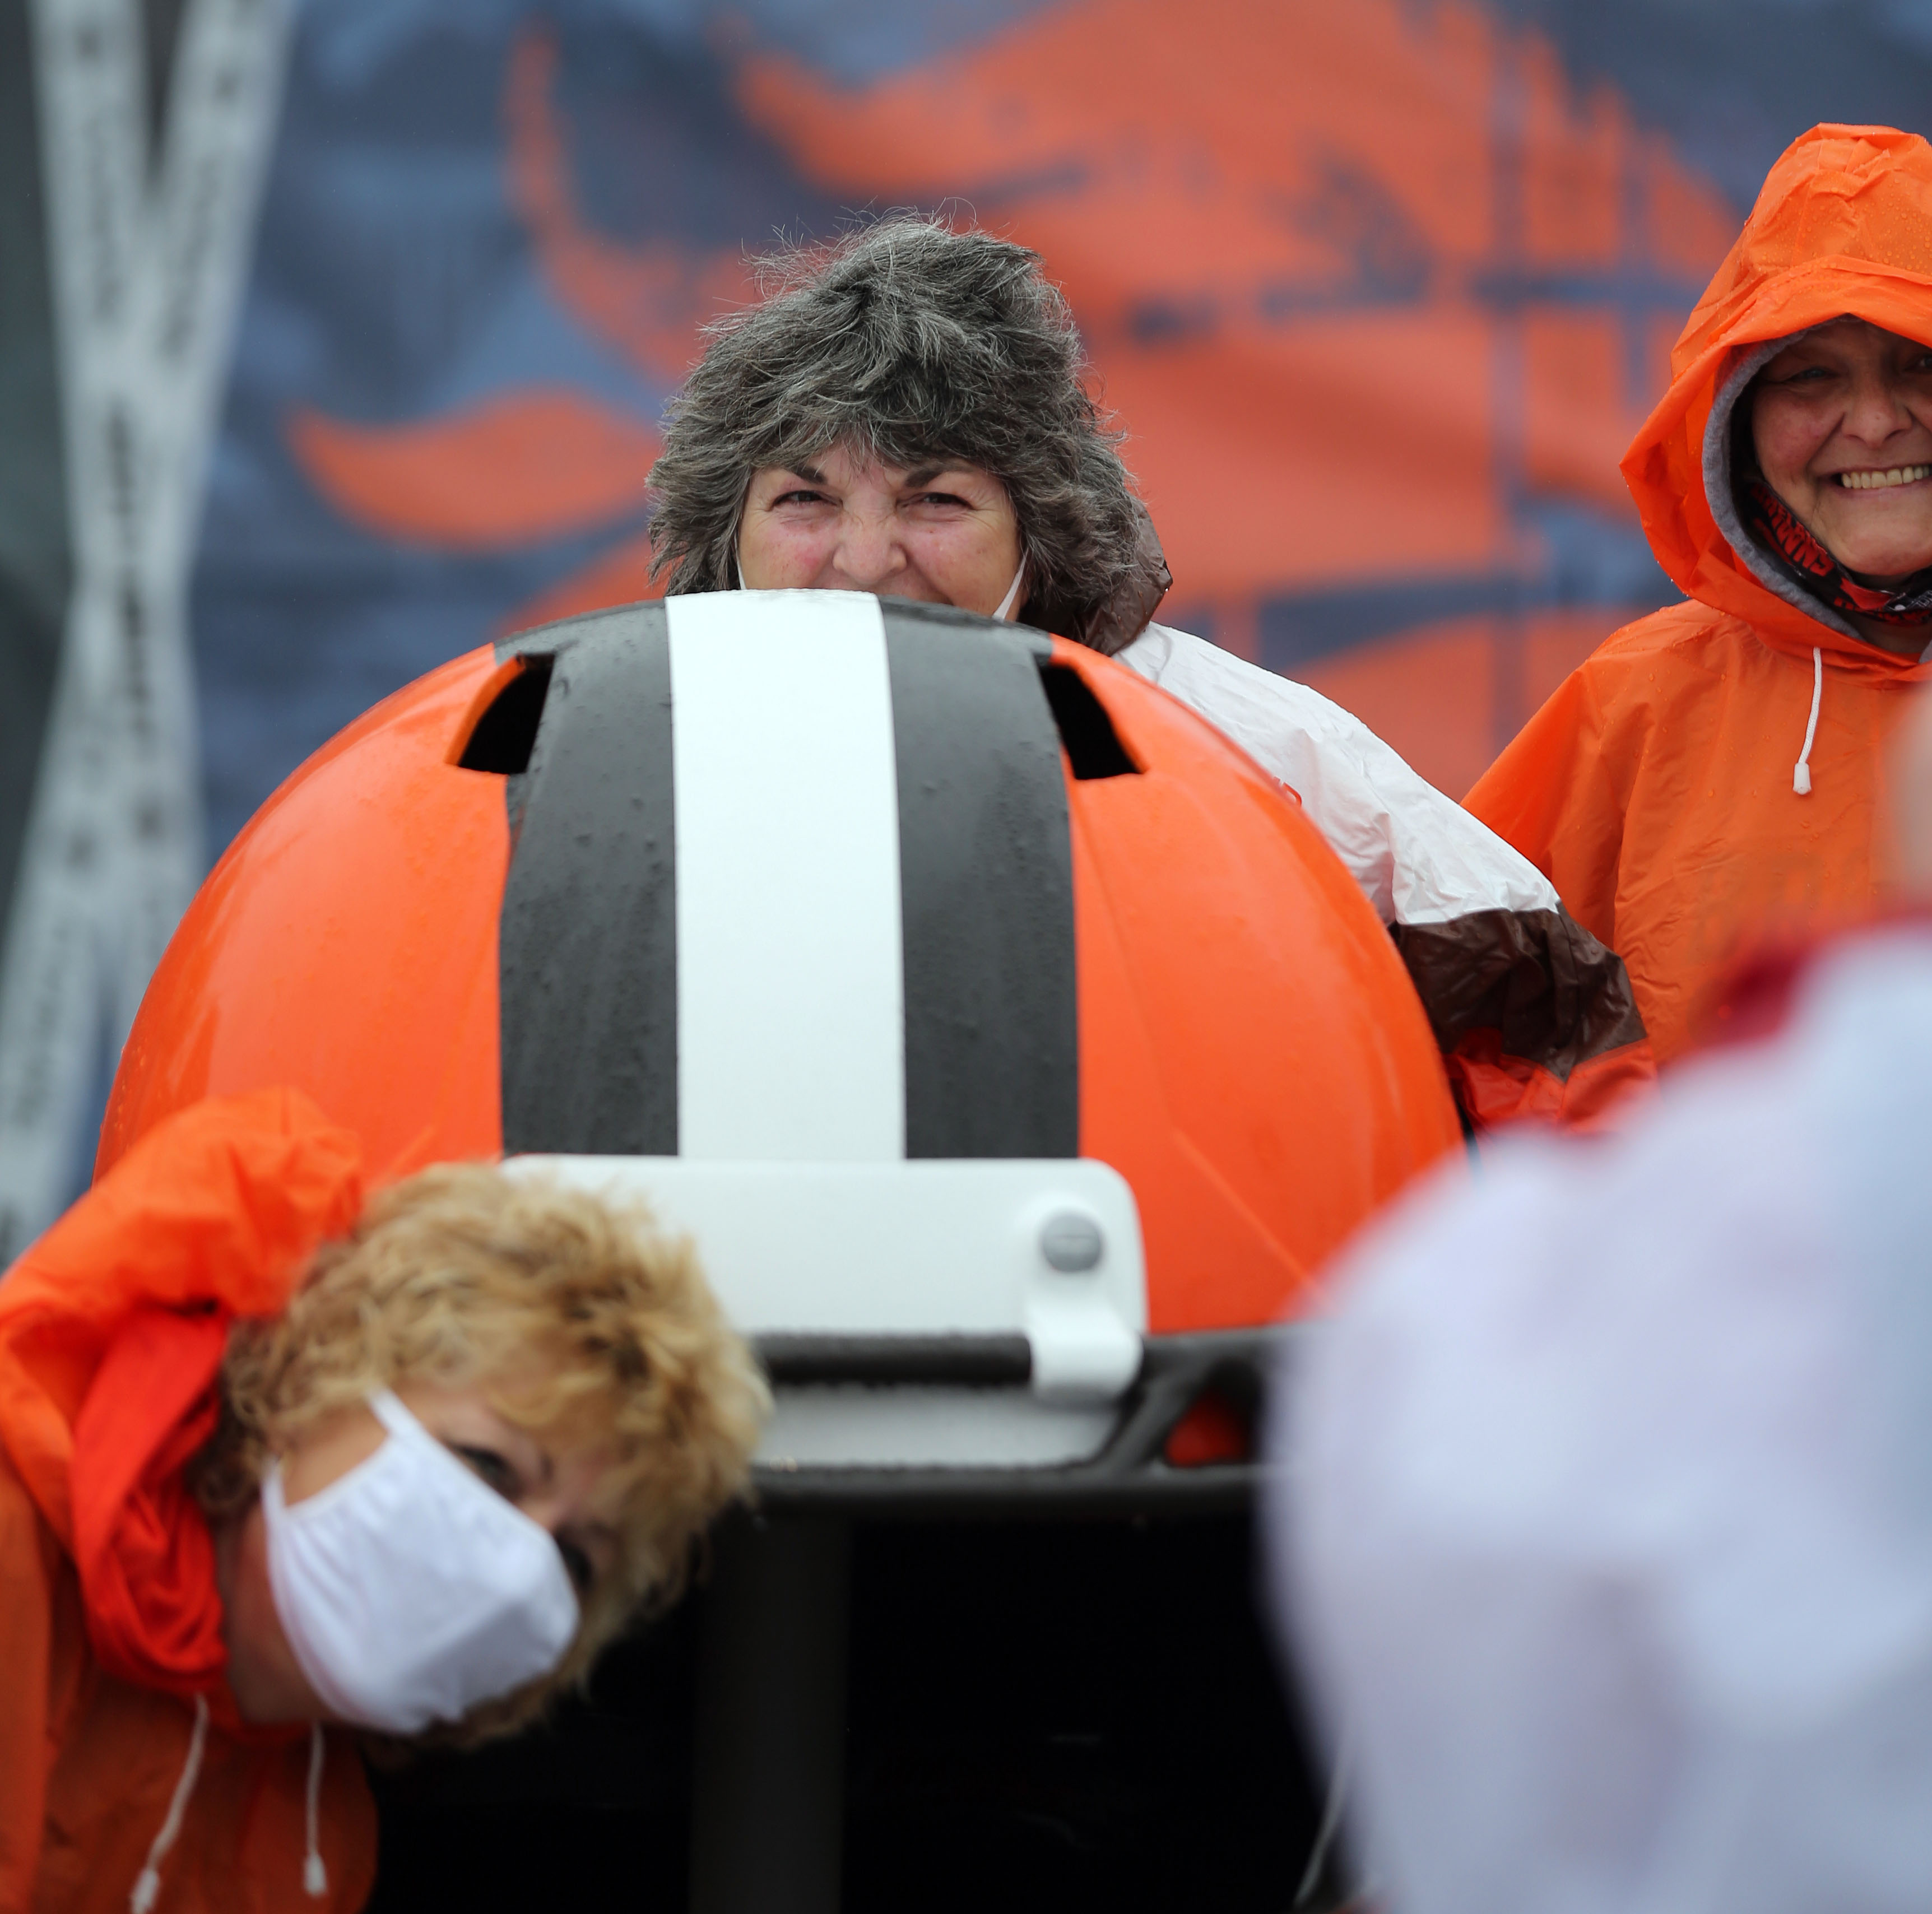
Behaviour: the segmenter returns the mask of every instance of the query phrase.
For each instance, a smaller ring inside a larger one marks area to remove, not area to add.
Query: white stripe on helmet
[[[902,1157],[904,1150],[904,1022],[898,800],[891,692],[880,602],[868,592],[742,592],[674,597],[667,602],[674,705],[680,1152],[687,1158],[868,1161]]]

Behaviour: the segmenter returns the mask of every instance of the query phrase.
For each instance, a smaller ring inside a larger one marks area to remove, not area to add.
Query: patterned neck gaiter
[[[1810,594],[1842,614],[1853,614],[1889,625],[1915,626],[1932,622],[1932,566],[1922,568],[1892,590],[1858,584],[1762,478],[1751,476],[1738,487],[1744,524],[1761,549],[1780,571]]]

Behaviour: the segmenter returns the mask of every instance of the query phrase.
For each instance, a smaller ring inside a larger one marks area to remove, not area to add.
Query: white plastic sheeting
[[[1355,716],[1306,686],[1260,668],[1186,632],[1154,623],[1118,654],[1119,660],[1202,715],[1298,796],[1307,814],[1354,877],[1385,923],[1436,924],[1481,910],[1556,911],[1560,902],[1550,882],[1514,848],[1420,776]]]

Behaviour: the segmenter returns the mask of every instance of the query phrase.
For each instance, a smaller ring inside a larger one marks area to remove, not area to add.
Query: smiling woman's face
[[[1932,349],[1850,317],[1822,326],[1774,356],[1757,380],[1751,422],[1754,443],[1765,479],[1846,570],[1875,584],[1891,584],[1932,563]]]
[[[907,470],[860,461],[844,446],[836,445],[797,468],[760,467],[748,488],[738,551],[743,583],[750,590],[803,588],[863,591],[994,614],[1008,592],[1020,563],[1021,536],[1012,505],[1000,479],[980,466],[953,463]]]

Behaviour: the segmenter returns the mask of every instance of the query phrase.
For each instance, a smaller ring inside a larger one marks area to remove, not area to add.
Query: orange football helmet
[[[1304,1295],[1312,1273],[1360,1221],[1460,1136],[1434,1042],[1386,932],[1292,796],[1180,704],[1089,650],[955,611],[851,593],[728,593],[631,606],[542,628],[454,661],[382,704],[310,758],[263,806],[202,886],[156,973],[126,1046],[101,1136],[102,1169],[158,1118],[198,1097],[290,1083],[360,1134],[378,1178],[442,1160],[524,1154],[643,1165],[643,1186],[674,1221],[692,1221],[728,1307],[762,1338],[782,1405],[767,1454],[790,1496],[843,1492],[880,1462],[898,1492],[942,1492],[1024,1461],[1102,1500],[1203,1486],[1241,1447],[1214,1419],[1252,1407],[1256,1366],[1241,1352]],[[1060,1428],[1036,1443],[936,1449],[916,1431],[858,1447],[787,1426],[788,1398],[856,1382],[1028,1391]],[[784,1259],[782,1226],[738,1244],[749,1178],[789,1216],[809,1185],[824,1228],[862,1231],[874,1288],[840,1302],[748,1301],[746,1266]],[[1030,1231],[1002,1303],[941,1304],[931,1256],[970,1258],[988,1203]]]

